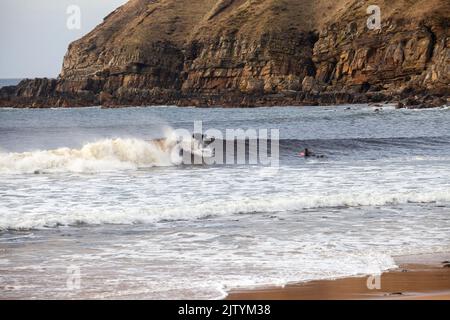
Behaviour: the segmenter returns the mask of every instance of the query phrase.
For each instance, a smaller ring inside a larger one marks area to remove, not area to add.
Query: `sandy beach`
[[[446,259],[450,254],[431,256],[427,255],[412,257],[401,257],[396,260],[400,267],[381,274],[377,287],[377,280],[368,276],[352,277],[332,280],[314,281],[290,285],[283,287],[263,288],[251,290],[232,290],[226,300],[344,300],[379,299],[398,300],[450,300],[450,259]]]

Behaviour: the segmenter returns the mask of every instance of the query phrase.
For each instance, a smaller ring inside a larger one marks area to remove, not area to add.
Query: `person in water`
[[[191,135],[193,139],[199,142],[199,144],[205,147],[211,144],[215,141],[215,139],[214,137],[210,137],[204,134],[199,133],[195,133]]]
[[[326,156],[321,155],[317,155],[309,150],[310,149],[306,148],[300,153],[300,156],[307,158],[312,157],[320,158],[324,158]]]
[[[300,155],[306,158],[306,157],[310,157],[314,155],[308,148],[305,148],[303,152],[300,153]]]

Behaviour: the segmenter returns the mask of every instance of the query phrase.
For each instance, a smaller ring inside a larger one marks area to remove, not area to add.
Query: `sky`
[[[0,78],[23,78],[46,77],[57,77],[61,70],[63,58],[70,42],[78,39],[90,31],[97,25],[102,22],[103,18],[119,6],[123,4],[128,0],[0,0]],[[75,5],[80,9],[80,19],[76,19],[76,11],[67,12],[68,8]],[[77,21],[80,21],[80,28],[77,30]],[[71,28],[68,28],[68,21]]]

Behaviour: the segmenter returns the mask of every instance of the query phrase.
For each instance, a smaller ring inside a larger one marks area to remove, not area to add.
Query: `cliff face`
[[[402,90],[408,87],[440,91],[449,85],[449,67],[450,57],[448,28],[450,4],[437,1],[433,4],[419,1],[409,1],[412,5],[408,8],[399,5],[400,1],[390,5],[392,14],[383,18],[382,30],[378,31],[368,31],[362,22],[365,5],[363,1],[354,3],[338,22],[330,25],[322,32],[319,40],[315,45],[314,56],[317,67],[316,80],[332,85],[336,89],[362,86],[368,89],[388,89],[392,91]],[[429,11],[422,11],[428,8]],[[442,11],[437,10],[442,7]]]
[[[0,106],[30,106],[137,105],[170,104],[207,106],[214,105],[241,106],[318,104],[393,100],[419,95],[429,102],[436,97],[449,97],[450,54],[448,29],[450,17],[450,3],[446,0],[403,0],[393,1],[335,0],[179,0],[131,0],[105,18],[104,22],[83,38],[71,44],[65,57],[60,77],[55,80],[40,79],[24,81],[16,87],[0,89]],[[367,7],[374,4],[381,7],[381,30],[369,30],[367,26]]]

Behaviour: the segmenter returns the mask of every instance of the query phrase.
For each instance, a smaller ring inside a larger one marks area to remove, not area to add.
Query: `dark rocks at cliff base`
[[[412,97],[402,100],[397,104],[397,108],[402,109],[400,108],[411,109],[425,109],[445,107],[449,105],[448,99],[444,97],[439,97],[427,95],[425,96],[418,96]]]
[[[372,2],[361,0],[304,0],[216,0],[167,0],[161,1],[131,0],[105,18],[103,22],[87,35],[71,44],[64,58],[63,67],[59,79],[44,79],[24,80],[19,85],[0,89],[0,107],[73,107],[99,105],[106,107],[157,105],[247,107],[286,105],[322,105],[352,103],[398,103],[398,108],[431,108],[448,105],[449,90],[450,40],[448,33],[450,16],[450,3],[445,0],[426,1],[418,0],[412,5],[404,2],[378,1],[383,16],[380,30],[368,30],[367,25],[367,8]]]

